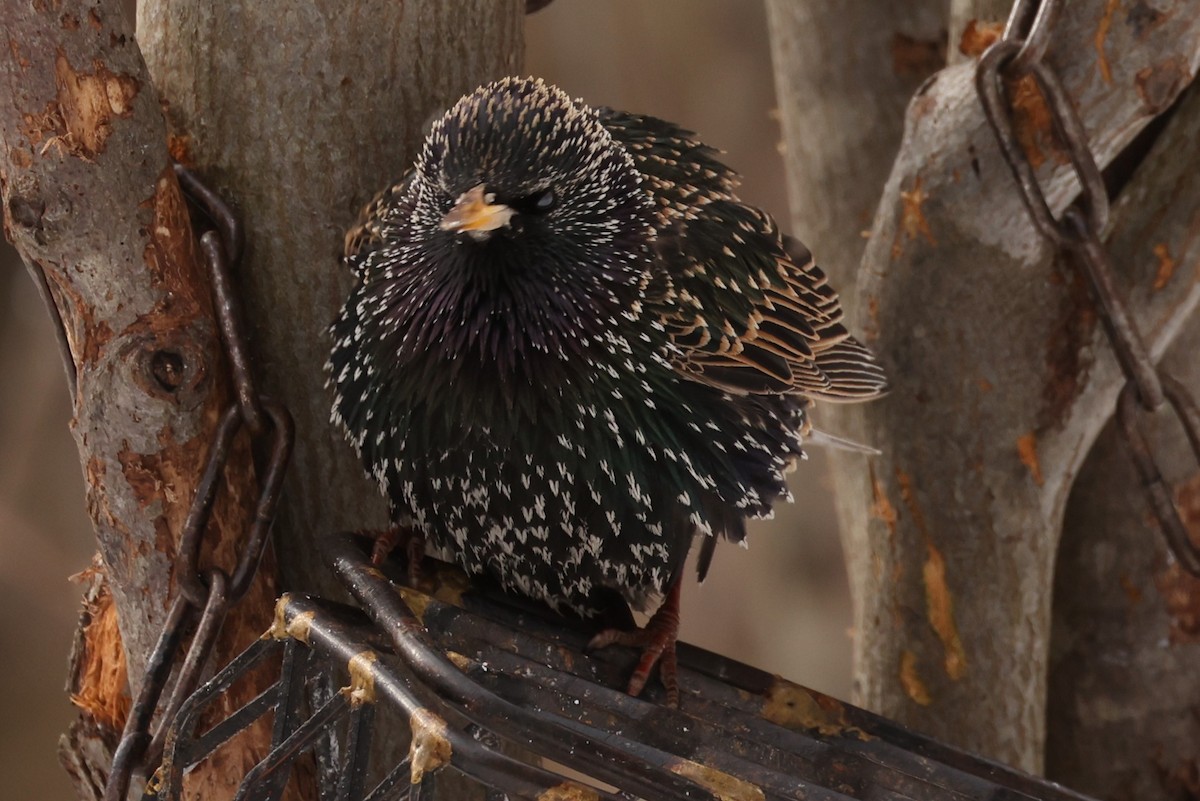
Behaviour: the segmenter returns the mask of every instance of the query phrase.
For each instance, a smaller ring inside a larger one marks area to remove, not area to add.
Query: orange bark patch
[[[971,58],[977,58],[989,47],[997,41],[1003,33],[1004,23],[996,21],[980,21],[972,18],[965,27],[958,43],[959,52]]]
[[[1019,458],[1029,471],[1035,483],[1039,486],[1044,485],[1044,477],[1040,465],[1037,449],[1037,441],[1034,433],[1030,432],[1017,439],[1017,449]]]
[[[1155,577],[1155,583],[1170,616],[1170,641],[1175,644],[1200,642],[1200,580],[1186,572],[1177,562],[1173,562],[1170,566]],[[1176,487],[1175,505],[1194,545],[1200,542],[1200,472]]]
[[[28,69],[30,65],[30,61],[21,53],[19,43],[13,39],[9,39],[9,47],[15,61],[23,71]]]
[[[871,515],[883,521],[887,527],[890,538],[894,537],[898,518],[897,511],[886,495],[886,490],[876,475],[872,464],[869,468],[869,473],[872,484],[874,500],[870,509]]]
[[[932,702],[932,698],[925,684],[918,674],[915,654],[909,650],[904,650],[901,655],[899,674],[900,684],[910,699],[921,706],[929,706]]]
[[[106,583],[84,612],[89,620],[84,631],[84,648],[76,691],[71,696],[71,702],[100,723],[116,731],[122,731],[130,706],[126,666],[118,624],[116,608]]]
[[[902,214],[900,228],[892,248],[892,259],[898,258],[902,251],[902,238],[906,241],[913,240],[922,235],[931,246],[937,244],[923,211],[923,204],[930,197],[922,188],[922,179],[919,175],[914,181],[911,189],[901,191]]]
[[[1143,595],[1141,589],[1128,574],[1122,574],[1118,580],[1120,586],[1131,606],[1135,606],[1141,602]]]
[[[1143,102],[1144,109],[1148,114],[1156,115],[1166,110],[1192,78],[1189,70],[1180,59],[1173,57],[1164,62],[1144,68],[1135,74],[1135,87]]]
[[[1153,247],[1153,252],[1158,260],[1158,268],[1152,285],[1154,290],[1161,290],[1168,284],[1174,273],[1176,266],[1175,260],[1171,256],[1167,244],[1158,244]]]
[[[1054,131],[1049,108],[1033,76],[1028,75],[1007,83],[1007,90],[1013,109],[1013,123],[1016,137],[1032,167],[1039,168],[1049,157],[1061,164],[1069,163],[1069,156],[1062,148]]]
[[[932,541],[927,541],[928,556],[923,568],[923,577],[926,593],[927,614],[932,625],[943,645],[944,653],[944,669],[951,680],[959,680],[965,675],[967,664],[964,650],[955,623],[953,611],[953,600],[946,579],[946,571],[945,560]]]
[[[900,488],[901,496],[926,544],[927,556],[922,569],[922,577],[925,588],[927,618],[942,644],[945,653],[944,668],[948,676],[955,681],[961,678],[966,674],[967,661],[954,618],[953,607],[953,598],[946,579],[946,566],[944,558],[931,537],[922,511],[917,501],[910,478],[904,471],[897,469],[896,473]]]
[[[1200,580],[1186,572],[1178,563],[1172,563],[1168,568],[1155,576],[1155,584],[1162,598],[1170,619],[1169,641],[1173,644],[1191,644],[1200,643]]]
[[[891,51],[894,71],[897,75],[914,77],[922,79],[944,67],[946,62],[946,42],[941,38],[934,40],[922,40],[897,32],[892,37]]]
[[[161,496],[162,485],[159,479],[161,461],[156,454],[138,454],[124,449],[118,452],[117,457],[127,482],[140,508],[144,509]]]
[[[900,486],[901,498],[911,514],[916,525],[923,538],[928,540],[929,536],[922,510],[917,503],[912,487],[911,479],[905,471],[897,467],[896,476]]]
[[[98,60],[94,62],[92,72],[76,71],[60,49],[55,64],[58,109],[64,129],[63,134],[68,151],[82,158],[91,159],[104,150],[105,144],[112,132],[112,123],[115,118],[128,117],[133,114],[133,102],[141,87],[132,76],[114,73]]]
[[[1112,78],[1111,69],[1104,48],[1105,42],[1112,23],[1113,16],[1118,6],[1119,0],[1108,0],[1104,13],[1098,25],[1094,40],[1094,44],[1097,54],[1098,63],[1101,75],[1106,84],[1112,85]]]
[[[154,214],[150,240],[144,251],[144,260],[156,285],[171,289],[171,309],[160,309],[162,314],[150,315],[162,322],[163,330],[176,328],[189,321],[208,306],[207,279],[198,274],[198,266],[203,263],[192,232],[185,199],[172,169],[168,165],[156,181],[155,192],[150,201]]]

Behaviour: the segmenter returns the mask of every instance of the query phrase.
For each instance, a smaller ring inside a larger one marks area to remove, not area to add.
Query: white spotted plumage
[[[592,108],[537,80],[507,78],[468,94],[435,123],[410,175],[377,198],[347,240],[347,257],[358,281],[333,327],[334,345],[328,370],[334,394],[333,416],[392,502],[394,516],[417,527],[436,551],[519,592],[580,611],[592,609],[597,591],[609,588],[640,608],[676,579],[693,537],[744,539],[744,518],[766,516],[787,491],[783,477],[800,457],[808,395],[865,398],[882,390],[882,372],[841,326],[838,302],[811,260],[789,254],[769,218],[735,199],[733,175],[688,133],[657,119]],[[476,186],[513,211],[495,231],[469,238],[446,230],[441,221]],[[527,200],[551,189],[558,204],[535,210]]]

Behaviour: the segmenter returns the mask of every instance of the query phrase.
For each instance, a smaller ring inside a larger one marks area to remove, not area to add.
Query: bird
[[[507,77],[486,84],[464,96],[434,121],[411,168],[370,202],[345,237],[344,258],[354,286],[331,327],[332,351],[326,367],[333,417],[390,503],[392,523],[415,541],[418,558],[427,550],[556,610],[592,616],[614,591],[634,610],[656,609],[643,629],[601,631],[589,642],[593,649],[620,642],[643,650],[626,690],[638,696],[656,667],[672,706],[679,698],[675,649],[685,557],[698,541],[701,581],[719,539],[745,543],[747,519],[769,517],[775,503],[791,499],[785,477],[803,457],[813,401],[860,402],[882,395],[888,382],[879,361],[845,326],[839,297],[802,243],[781,233],[772,217],[737,197],[737,175],[691,131],[651,116],[589,105],[539,78]]]

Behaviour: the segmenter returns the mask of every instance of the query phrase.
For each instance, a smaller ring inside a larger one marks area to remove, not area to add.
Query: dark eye
[[[552,209],[557,203],[557,196],[553,189],[548,189],[532,197],[532,207],[536,212],[543,213]]]

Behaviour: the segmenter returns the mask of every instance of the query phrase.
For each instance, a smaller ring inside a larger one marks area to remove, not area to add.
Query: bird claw
[[[606,629],[595,635],[586,646],[589,651],[615,644],[642,649],[641,657],[628,682],[627,692],[630,696],[639,697],[644,688],[654,667],[658,666],[660,679],[667,693],[667,706],[674,708],[679,707],[679,696],[676,647],[679,624],[679,590],[681,582],[677,581],[662,604],[644,628],[634,630]]]
[[[400,545],[404,546],[406,559],[408,584],[413,587],[419,587],[424,576],[423,569],[423,562],[425,555],[425,538],[414,527],[396,524],[381,530],[360,531],[359,534],[373,539],[371,558],[371,564],[376,567],[380,567],[386,562],[389,555]]]

